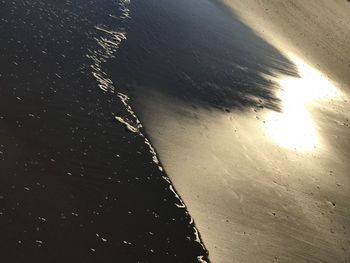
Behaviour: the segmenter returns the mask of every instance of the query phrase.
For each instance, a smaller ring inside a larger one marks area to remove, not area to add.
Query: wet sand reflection
[[[328,101],[332,99],[336,99],[341,97],[341,93],[332,82],[318,71],[307,64],[301,59],[294,55],[290,55],[291,59],[297,67],[298,71],[300,77],[281,76],[276,81],[280,88],[277,96],[281,101],[282,108],[281,112],[271,111],[267,113],[266,122],[264,126],[268,133],[275,142],[285,147],[303,151],[311,151],[320,145],[320,139],[317,130],[317,126],[314,121],[311,113],[312,109],[312,104]]]
[[[196,222],[213,262],[269,262],[275,258],[283,262],[322,262],[343,261],[347,256],[345,249],[348,243],[349,193],[349,179],[347,175],[350,167],[347,161],[350,149],[348,125],[339,125],[349,119],[348,104],[344,94],[328,79],[298,58],[292,58],[298,68],[300,77],[296,78],[280,75],[274,79],[281,104],[281,111],[266,108],[250,107],[244,111],[236,110],[229,112],[192,106],[185,102],[156,92],[141,91],[137,103],[147,131],[158,152],[165,169],[187,205]]]

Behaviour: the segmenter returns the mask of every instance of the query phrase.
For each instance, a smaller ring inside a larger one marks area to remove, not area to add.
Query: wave
[[[193,218],[189,214],[186,206],[181,198],[173,187],[170,179],[164,172],[164,170],[155,150],[150,141],[146,136],[143,130],[143,126],[129,102],[130,98],[125,94],[118,90],[116,85],[103,69],[104,64],[110,59],[115,59],[118,50],[122,42],[127,40],[127,34],[124,25],[128,19],[131,19],[129,6],[131,2],[128,0],[119,0],[118,5],[120,14],[118,16],[110,14],[110,17],[118,21],[119,27],[114,28],[101,24],[94,26],[95,32],[93,32],[94,38],[97,44],[98,48],[94,50],[89,49],[87,56],[92,62],[90,66],[92,75],[97,82],[98,86],[103,92],[115,94],[119,99],[126,109],[127,115],[123,116],[118,116],[112,113],[116,121],[125,126],[128,131],[135,133],[142,138],[149,149],[149,153],[151,154],[153,163],[157,166],[159,170],[163,172],[162,178],[166,181],[170,190],[175,196],[178,202],[174,204],[180,209],[183,209],[185,214],[190,220],[189,224],[193,229],[193,241],[198,243],[206,254],[197,256],[198,262],[205,263],[208,256],[208,252],[202,241],[198,230],[195,225]]]

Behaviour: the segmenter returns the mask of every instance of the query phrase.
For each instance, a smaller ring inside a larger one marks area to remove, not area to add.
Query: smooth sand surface
[[[286,53],[297,66],[300,77],[294,78],[281,75],[272,80],[278,84],[276,94],[281,100],[282,110],[278,112],[258,107],[250,107],[245,110],[225,112],[209,108],[205,109],[156,93],[141,91],[137,101],[141,118],[166,170],[186,204],[198,227],[213,263],[245,262],[348,262],[350,258],[350,206],[350,140],[349,122],[350,112],[348,96],[349,80],[349,32],[348,13],[350,4],[345,1],[255,1],[227,1],[235,12],[258,33],[277,48]]]

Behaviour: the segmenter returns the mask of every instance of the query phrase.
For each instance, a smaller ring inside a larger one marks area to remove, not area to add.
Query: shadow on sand
[[[245,25],[211,2],[205,1],[154,1],[135,2],[131,9],[133,18],[130,22],[128,32],[128,40],[121,49],[118,58],[112,68],[121,87],[135,88],[140,87],[157,91],[169,96],[179,98],[191,104],[206,108],[241,109],[252,106],[260,106],[275,110],[280,110],[279,100],[275,95],[275,84],[264,77],[279,74],[298,76],[295,65],[275,48],[261,38]]]

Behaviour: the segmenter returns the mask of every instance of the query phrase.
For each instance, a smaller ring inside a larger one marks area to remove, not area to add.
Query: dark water
[[[132,133],[115,120],[115,116],[132,121],[133,117],[119,94],[111,90],[112,84],[108,84],[108,92],[101,91],[97,85],[108,82],[102,68],[108,59],[116,59],[117,40],[108,46],[105,37],[115,37],[106,28],[123,31],[125,10],[114,1],[1,1],[0,16],[0,175],[0,249],[2,262],[198,262],[197,257],[206,256],[206,251],[198,241],[191,219],[159,169],[144,138],[138,133]]]
[[[261,77],[261,73],[270,74],[277,72],[296,75],[294,66],[276,50],[258,37],[249,29],[210,2],[202,0],[183,1],[157,0],[124,2],[107,0],[73,1],[36,0],[30,1],[14,1],[2,0],[0,11],[0,223],[0,242],[1,260],[5,262],[197,262],[199,257],[206,259],[207,252],[199,241],[190,217],[171,188],[164,172],[159,169],[156,157],[149,146],[142,127],[129,103],[128,96],[137,95],[137,87],[160,91],[202,107],[243,108],[256,105],[253,96],[260,99],[260,104],[273,109],[279,109],[279,101],[274,96],[274,85]]]

